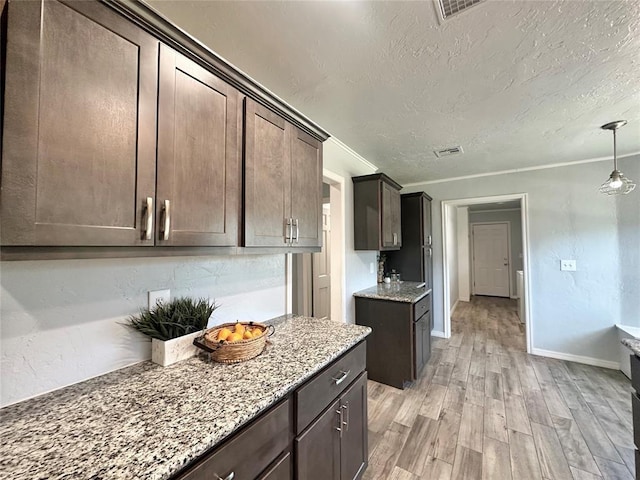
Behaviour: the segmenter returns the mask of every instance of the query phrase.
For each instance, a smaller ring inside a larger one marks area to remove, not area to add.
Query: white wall
[[[510,276],[510,293],[512,297],[516,295],[516,270],[523,270],[522,241],[522,232],[521,209],[504,211],[493,211],[469,212],[469,223],[504,222],[509,222],[510,226],[510,243],[511,253]]]
[[[506,174],[411,186],[405,191],[425,191],[434,198],[434,296],[435,330],[443,331],[442,278],[442,241],[440,203],[445,200],[527,192],[529,196],[532,338],[534,348],[617,363],[617,336],[613,324],[635,321],[639,314],[637,300],[628,293],[638,288],[638,246],[640,226],[637,210],[639,191],[619,200],[598,194],[598,188],[611,171],[611,162],[596,162],[564,167]],[[560,272],[560,259],[576,259],[577,272]],[[631,172],[637,172],[640,156],[625,161],[622,166],[632,179]],[[624,219],[617,216],[617,211],[629,210]]]
[[[352,296],[354,292],[376,285],[377,279],[377,262],[376,257],[378,252],[372,251],[354,251],[353,206],[353,184],[350,177],[375,173],[376,167],[368,162],[339,141],[332,137],[323,144],[323,153],[324,169],[335,175],[343,178],[344,191],[343,196],[345,208],[344,222],[345,256],[343,269],[345,276],[345,285],[344,294],[345,302],[343,319],[347,323],[355,323],[355,302]],[[370,273],[370,263],[374,263],[374,273]]]
[[[450,299],[449,311],[452,312],[459,298],[459,292],[458,255],[457,234],[458,216],[457,207],[453,206],[447,206],[448,211],[447,214],[449,221],[447,227],[448,228],[447,235],[448,242],[447,247],[447,252],[450,252],[449,257],[448,272]]]
[[[460,301],[469,302],[470,300],[470,258],[469,235],[469,211],[468,207],[458,207],[457,241],[458,259],[458,297]]]
[[[172,298],[186,296],[214,298],[222,306],[213,313],[211,325],[236,320],[264,320],[283,314],[285,306],[284,255],[247,255],[231,257],[203,257],[1,262],[0,267],[0,333],[2,379],[0,402],[5,405],[150,358],[150,343],[147,338],[126,328],[121,322],[147,304],[147,291],[170,288]]]

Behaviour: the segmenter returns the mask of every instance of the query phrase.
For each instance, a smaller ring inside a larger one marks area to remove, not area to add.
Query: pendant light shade
[[[624,174],[618,170],[617,165],[616,138],[616,130],[621,127],[627,124],[626,119],[605,124],[601,128],[606,130],[610,130],[613,132],[614,142],[614,169],[607,180],[600,186],[600,193],[608,195],[614,195],[627,194],[634,190],[636,186],[634,182],[624,176]]]

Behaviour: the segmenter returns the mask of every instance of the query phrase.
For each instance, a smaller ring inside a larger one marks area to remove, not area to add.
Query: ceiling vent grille
[[[447,156],[458,155],[464,153],[463,148],[460,146],[453,146],[455,147],[451,147],[443,149],[438,150],[434,150],[434,154],[439,158]]]
[[[443,19],[445,19],[470,7],[484,0],[438,0],[440,7]]]

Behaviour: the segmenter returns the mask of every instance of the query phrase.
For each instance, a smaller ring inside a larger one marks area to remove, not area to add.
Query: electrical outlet
[[[170,292],[169,288],[164,290],[150,291],[148,293],[148,308],[151,309],[155,307],[158,302],[164,303],[168,303],[170,300]]]
[[[375,269],[374,264],[375,263],[371,262],[369,264],[369,272],[370,274],[374,274],[375,273]]]
[[[576,261],[574,260],[561,260],[561,271],[576,271]]]

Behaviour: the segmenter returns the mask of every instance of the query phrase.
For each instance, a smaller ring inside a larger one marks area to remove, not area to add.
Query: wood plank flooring
[[[452,337],[448,340],[433,337],[431,359],[416,382],[404,391],[369,381],[369,465],[363,479],[502,480],[534,480],[635,479],[630,384],[621,372],[526,354],[524,330],[517,317],[515,300],[490,297],[473,297],[470,303],[459,302],[452,320]]]

